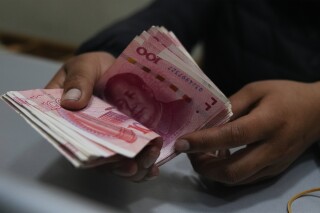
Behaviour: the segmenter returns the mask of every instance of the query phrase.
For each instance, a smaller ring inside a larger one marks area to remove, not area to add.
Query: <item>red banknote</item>
[[[8,103],[20,114],[42,135],[71,162],[78,167],[87,167],[102,164],[110,157],[116,153],[131,158],[135,157],[148,143],[157,138],[161,137],[164,141],[161,153],[156,163],[161,165],[175,156],[173,145],[177,138],[187,133],[227,122],[232,114],[230,102],[198,66],[172,32],[167,31],[164,27],[153,27],[135,38],[116,60],[114,64],[108,69],[95,87],[95,94],[86,108],[79,111],[69,111],[61,108],[59,101],[63,90],[58,89],[50,90],[40,89],[25,91],[11,91],[1,97]]]

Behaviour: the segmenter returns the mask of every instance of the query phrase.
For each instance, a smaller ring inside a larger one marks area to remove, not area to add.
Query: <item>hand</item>
[[[110,67],[114,63],[115,59],[112,55],[104,52],[95,52],[91,53],[88,53],[73,57],[64,64],[46,86],[47,89],[56,88],[63,88],[64,90],[61,100],[61,104],[64,108],[72,110],[76,110],[84,108],[88,103],[93,93],[94,86],[102,76]]]
[[[231,185],[238,185],[251,183],[277,175],[287,168],[290,164],[320,137],[320,83],[301,83],[290,81],[274,81],[263,81],[249,84],[231,97],[230,98],[234,114],[231,122],[221,126],[202,130],[186,135],[176,142],[175,147],[177,151],[189,153],[189,157],[194,168],[199,174],[208,179]],[[243,146],[246,147],[231,154],[227,151],[222,152],[218,157],[211,154],[217,150],[227,150],[231,148]]]
[[[93,93],[94,87],[97,82],[110,67],[114,63],[115,59],[111,54],[104,52],[92,52],[73,57],[65,63],[46,86],[47,89],[54,88],[62,88],[64,89],[61,101],[61,106],[70,110],[78,110],[84,108],[88,103]],[[112,157],[107,165],[102,166],[107,170],[133,181],[138,181],[155,178],[159,173],[159,169],[154,164],[160,153],[160,150],[162,146],[162,141],[158,140],[154,140],[134,159],[130,159],[119,156]]]

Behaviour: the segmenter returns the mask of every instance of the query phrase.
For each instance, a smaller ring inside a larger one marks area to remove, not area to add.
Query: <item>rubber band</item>
[[[287,209],[288,213],[292,213],[292,203],[299,198],[303,196],[308,195],[308,194],[313,192],[320,191],[320,188],[311,188],[313,189],[306,190],[299,193],[290,198],[289,202],[288,200]]]

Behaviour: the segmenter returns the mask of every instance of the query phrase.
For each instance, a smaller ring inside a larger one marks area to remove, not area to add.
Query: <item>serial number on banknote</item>
[[[183,72],[174,67],[168,67],[169,72],[170,71],[174,74],[179,78],[191,86],[196,90],[199,92],[202,92],[204,90],[203,87],[201,87],[198,83],[194,81]]]

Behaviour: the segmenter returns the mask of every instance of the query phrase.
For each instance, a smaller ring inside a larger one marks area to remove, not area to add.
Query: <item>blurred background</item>
[[[57,0],[53,1],[33,0],[0,0],[0,49],[5,49],[11,51],[38,56],[55,60],[63,61],[70,57],[76,48],[84,41],[103,28],[127,16],[148,4],[152,0],[95,0],[91,1],[83,0]]]

